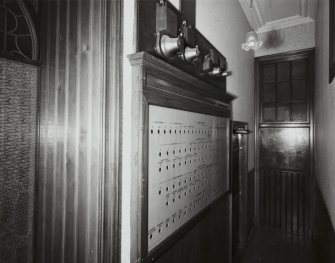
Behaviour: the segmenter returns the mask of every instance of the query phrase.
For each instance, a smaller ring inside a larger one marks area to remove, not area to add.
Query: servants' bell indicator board
[[[149,105],[149,120],[148,174],[148,253],[174,233],[224,193],[228,191],[229,178],[228,161],[229,119],[227,118],[156,106]]]

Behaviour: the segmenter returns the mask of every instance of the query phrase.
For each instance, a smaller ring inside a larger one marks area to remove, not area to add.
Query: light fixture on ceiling
[[[262,46],[263,42],[258,40],[258,36],[256,32],[255,33],[253,29],[251,31],[247,33],[246,38],[246,42],[242,44],[242,49],[246,51],[252,50],[256,50],[260,47]],[[250,0],[250,7],[252,10],[253,6],[253,0]]]
[[[253,31],[248,32],[246,36],[246,42],[242,44],[242,49],[244,49],[246,51],[252,50],[256,50],[260,47],[262,46],[263,42],[258,40],[258,38],[257,33],[252,30]]]

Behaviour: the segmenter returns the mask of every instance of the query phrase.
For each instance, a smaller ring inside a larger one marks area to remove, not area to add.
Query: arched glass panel
[[[34,39],[32,35],[32,30],[30,26],[30,22],[27,16],[22,7],[22,3],[17,0],[0,0],[0,53],[16,58],[21,58],[35,60],[34,43]]]

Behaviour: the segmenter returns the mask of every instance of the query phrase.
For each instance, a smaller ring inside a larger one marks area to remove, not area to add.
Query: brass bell
[[[170,57],[174,55],[177,51],[181,50],[183,46],[183,42],[181,38],[177,37],[178,38],[172,38],[166,35],[164,35],[161,37],[160,44],[160,48],[161,52],[164,57]]]
[[[200,56],[200,51],[197,45],[195,48],[186,47],[183,54],[180,56],[182,60],[186,61],[187,62],[192,62],[192,61]]]

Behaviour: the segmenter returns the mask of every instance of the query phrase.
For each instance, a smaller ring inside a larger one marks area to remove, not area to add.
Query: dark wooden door
[[[311,221],[313,193],[313,160],[312,156],[313,142],[313,121],[311,97],[313,89],[313,51],[304,52],[275,56],[263,57],[256,60],[256,66],[258,98],[258,132],[257,130],[259,194],[258,217],[260,225],[277,228],[290,233],[308,235],[311,231]]]

